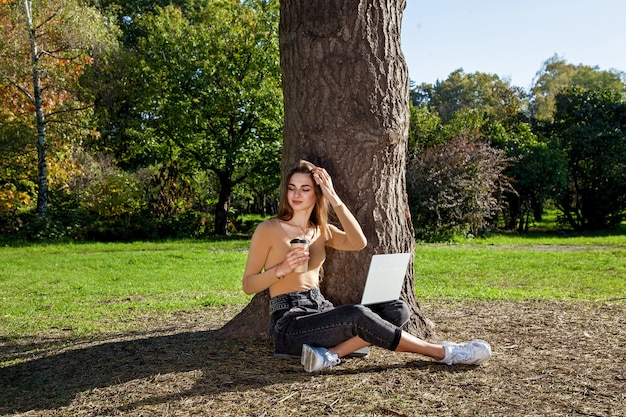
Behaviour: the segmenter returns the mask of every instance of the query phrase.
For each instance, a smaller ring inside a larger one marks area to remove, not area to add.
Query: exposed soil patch
[[[311,375],[303,372],[298,360],[274,359],[269,340],[216,341],[212,333],[238,312],[231,308],[221,311],[212,309],[152,319],[141,334],[112,335],[89,341],[68,341],[59,336],[0,344],[0,361],[19,359],[18,363],[0,368],[0,414],[32,416],[325,416],[626,416],[626,301],[615,300],[601,303],[527,301],[523,302],[440,302],[423,304],[424,311],[437,325],[436,340],[464,340],[478,337],[489,341],[493,348],[493,359],[482,367],[438,365],[425,358],[404,354],[397,354],[374,348],[368,358],[347,360],[329,373]]]

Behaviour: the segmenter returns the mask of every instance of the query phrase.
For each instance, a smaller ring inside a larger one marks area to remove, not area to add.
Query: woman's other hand
[[[309,260],[309,252],[303,247],[297,247],[289,251],[282,262],[276,266],[276,275],[280,277],[284,276],[292,272],[299,266],[303,265],[308,264]]]

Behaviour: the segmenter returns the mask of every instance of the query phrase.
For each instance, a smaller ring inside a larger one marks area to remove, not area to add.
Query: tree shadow
[[[240,392],[281,383],[310,382],[310,374],[304,373],[298,359],[277,359],[273,354],[273,344],[267,339],[221,340],[215,337],[215,331],[189,331],[169,335],[136,337],[130,340],[97,342],[85,347],[75,346],[59,352],[59,348],[51,348],[52,353],[43,357],[0,368],[0,415],[33,411],[52,410],[70,406],[80,393],[137,381],[149,385],[147,395],[140,395],[128,401],[124,406],[109,404],[110,411],[128,411],[144,406],[156,405],[196,396],[216,395],[229,392]],[[356,369],[351,367],[334,369],[335,374],[375,373],[398,367],[435,367],[439,370],[448,370],[446,366],[427,361],[418,360],[387,366],[378,366],[366,363]],[[198,371],[202,374],[187,389],[173,391],[159,388],[157,381],[162,375]],[[138,390],[143,391],[147,386],[143,385]],[[458,367],[455,372],[462,372]],[[16,357],[24,356],[18,353]]]
[[[263,339],[234,341],[218,340],[214,337],[214,331],[195,331],[162,336],[152,336],[123,341],[105,342],[85,347],[72,348],[40,358],[0,368],[0,415],[37,410],[55,409],[69,405],[79,393],[99,388],[104,388],[144,378],[150,378],[160,375],[200,370],[204,379],[209,378],[212,394],[244,387],[248,389],[291,379],[298,380],[306,377],[296,363],[274,359],[272,342]],[[168,397],[157,397],[149,399],[153,403],[166,401]],[[268,373],[268,367],[276,369]],[[186,393],[178,393],[179,398]]]

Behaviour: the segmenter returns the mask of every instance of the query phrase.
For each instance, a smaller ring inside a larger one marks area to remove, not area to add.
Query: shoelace
[[[465,345],[457,345],[452,347],[451,352],[452,350],[452,355],[455,359],[460,360],[466,361],[470,359],[472,355],[470,354],[469,347]]]
[[[325,355],[325,360],[328,365],[330,370],[332,371],[332,367],[339,364],[340,363],[340,359],[338,358],[337,354],[331,352],[331,351],[327,351],[323,354]]]

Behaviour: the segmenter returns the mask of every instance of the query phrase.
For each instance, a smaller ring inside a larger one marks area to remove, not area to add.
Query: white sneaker
[[[442,342],[441,345],[443,345],[445,349],[445,355],[444,359],[437,362],[442,362],[448,365],[457,364],[466,364],[477,365],[487,361],[491,356],[491,348],[489,344],[482,340],[472,340],[472,341],[460,344],[449,342]]]
[[[340,364],[340,360],[336,354],[325,348],[321,347],[315,347],[305,344],[302,346],[301,363],[303,365],[306,372],[317,372],[327,367],[332,370],[332,366]]]

